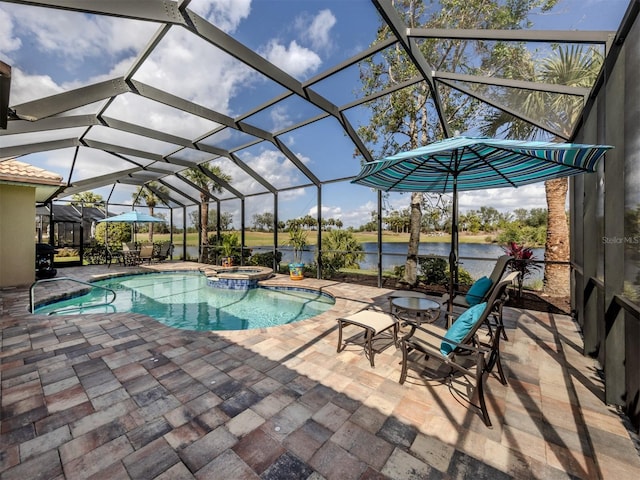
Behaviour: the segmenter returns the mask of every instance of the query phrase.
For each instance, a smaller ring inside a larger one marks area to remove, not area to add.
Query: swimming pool
[[[330,309],[335,303],[334,298],[321,292],[305,289],[281,287],[260,287],[247,290],[218,289],[207,286],[207,277],[199,273],[174,272],[170,273],[156,273],[122,276],[99,281],[93,283],[115,290],[117,294],[116,301],[110,305],[94,306],[105,301],[105,292],[95,288],[83,295],[37,307],[34,313],[79,314],[126,312],[145,314],[168,326],[182,329],[199,331],[220,330],[242,330],[267,327],[292,323],[318,315]]]

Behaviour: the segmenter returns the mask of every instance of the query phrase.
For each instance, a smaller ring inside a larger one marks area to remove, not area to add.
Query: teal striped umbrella
[[[450,255],[451,293],[457,288],[458,220],[457,192],[505,187],[515,187],[588,172],[594,172],[598,161],[611,146],[511,140],[471,137],[455,137],[432,143],[429,145],[364,164],[360,173],[352,182],[388,192],[424,192],[453,193],[452,233],[452,247]]]

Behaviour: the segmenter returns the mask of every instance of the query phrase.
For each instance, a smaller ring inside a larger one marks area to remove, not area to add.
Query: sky
[[[10,106],[124,75],[159,28],[153,23],[0,2],[0,59],[13,67]],[[379,20],[375,9],[368,0],[192,0],[188,7],[297,79],[306,81],[366,48],[374,39]],[[256,73],[240,62],[180,28],[172,27],[133,78],[230,116],[235,117],[283,92],[280,86]],[[357,175],[360,161],[353,157],[354,147],[331,118],[282,135],[282,142],[323,181]],[[185,114],[130,93],[118,96],[104,115],[193,139],[216,127],[213,122]],[[629,0],[560,0],[553,11],[531,15],[534,29],[617,30]],[[73,164],[73,181],[131,167],[127,162],[93,149],[83,148],[74,163],[74,149],[63,149],[27,155],[18,159],[60,174],[68,181]],[[376,207],[376,194],[367,188],[345,182],[329,183],[322,190],[323,217],[340,218],[345,226],[358,226],[368,221]],[[544,185],[538,184],[525,187],[461,193],[459,199],[462,212],[488,205],[505,212],[517,208],[545,208]],[[263,143],[238,152],[238,156],[277,188],[308,185],[308,180],[278,150]],[[293,97],[274,108],[246,119],[248,123],[273,132],[320,113]],[[315,188],[295,188],[279,193],[278,215],[283,219],[317,214],[318,196]],[[334,78],[314,85],[313,89],[340,107],[354,100],[359,87],[358,72],[354,67]],[[167,155],[175,146],[98,126],[91,129],[87,139],[115,143]],[[248,195],[265,189],[227,159],[213,161],[232,177],[232,187]],[[0,137],[1,146],[59,139],[83,134],[84,128],[28,135],[18,138]],[[258,195],[246,198],[246,222],[250,226],[253,214],[274,210],[271,195]],[[120,184],[112,193],[110,188],[93,190],[114,203],[130,204],[136,187]],[[203,142],[228,148],[244,143],[242,134],[224,133]],[[239,228],[240,201],[223,201],[222,209],[232,214],[235,228]],[[391,194],[387,203],[390,208],[407,209],[409,195]],[[368,118],[357,108],[345,113],[355,128]],[[87,106],[74,113],[96,112],[103,104]],[[129,208],[122,207],[112,209],[116,214]],[[232,198],[231,194],[223,193],[221,198]],[[191,158],[199,158],[196,151]]]

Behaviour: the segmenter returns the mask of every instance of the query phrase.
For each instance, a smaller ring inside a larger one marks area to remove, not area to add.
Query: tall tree
[[[565,208],[568,188],[568,181],[565,177],[544,182],[547,206],[545,256],[543,291],[551,296],[567,296],[570,292],[570,270],[568,264],[555,262],[568,262],[570,255],[569,232]],[[585,50],[582,46],[562,46],[554,49],[553,53],[539,64],[539,69],[534,72],[534,80],[539,82],[589,88],[593,85],[601,68],[603,57],[598,51],[590,48]],[[530,117],[542,119],[554,130],[569,138],[573,127],[582,109],[582,97],[521,90],[513,98],[514,105],[518,105],[521,111]],[[531,139],[549,137],[544,132],[532,125],[502,112],[488,117],[486,123],[482,128],[482,132],[490,136],[502,131],[508,138]]]
[[[219,194],[223,192],[223,187],[198,168],[190,168],[185,172],[185,176],[202,189],[213,194],[217,193]],[[208,245],[208,232],[207,227],[209,223],[209,197],[205,192],[200,192],[200,217],[199,221],[200,239],[201,245]],[[210,164],[210,161],[199,165],[203,168],[207,170],[215,177],[227,183],[231,183],[232,179],[230,175],[223,173],[219,166]],[[206,252],[203,248],[201,256],[204,257]],[[200,261],[204,261],[203,257]]]
[[[144,200],[144,204],[148,207],[150,216],[154,216],[154,208],[159,204],[165,204],[147,185],[141,185],[132,195],[134,206],[141,204]],[[162,185],[160,185],[155,182],[149,182],[149,186],[159,191],[168,193],[168,189]],[[150,222],[148,236],[149,242],[153,243],[154,224]]]
[[[266,212],[259,214],[253,214],[253,220],[254,228],[259,231],[266,231],[271,232],[274,228],[274,214],[271,212]]]
[[[378,158],[427,144],[445,135],[439,120],[428,85],[424,80],[375,99],[368,103],[371,114],[368,125],[359,128],[357,132]],[[395,0],[393,3],[406,26],[414,28],[517,29],[528,26],[527,16],[532,9],[549,10],[558,0],[512,0],[505,2],[498,0],[443,0],[428,3],[428,10],[422,0]],[[527,53],[523,44],[457,40],[427,39],[416,44],[432,69],[478,75],[501,75],[506,71],[519,72]],[[411,80],[419,74],[400,44],[396,44],[361,64],[362,91],[366,95],[371,95]],[[448,87],[439,87],[445,119],[451,131],[466,131],[475,125],[478,112],[483,108],[480,103]],[[422,194],[412,193],[410,203],[410,238],[404,276],[400,282],[410,286],[417,284],[417,258],[420,234]],[[384,40],[393,34],[385,23],[379,29],[376,42]]]
[[[104,202],[103,197],[99,194],[92,191],[86,191],[79,193],[73,194],[71,204],[74,205],[82,205],[88,207],[94,207]]]

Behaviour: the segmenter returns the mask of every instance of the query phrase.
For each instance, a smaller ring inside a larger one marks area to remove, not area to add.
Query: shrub
[[[425,258],[421,257],[418,261],[422,274],[418,278],[425,283],[431,285],[441,285],[445,286],[449,284],[449,277],[450,273],[449,268],[449,264],[447,260],[443,258]],[[458,285],[472,285],[474,280],[469,272],[461,266],[458,266]]]
[[[293,262],[298,264],[302,263],[302,253],[307,245],[307,241],[308,231],[303,230],[299,225],[292,225],[289,230],[289,236],[288,245],[293,248]]]
[[[497,238],[497,243],[507,244],[514,242],[518,244],[545,245],[546,240],[546,226],[534,227],[522,224],[517,222],[514,222],[507,225]]]
[[[404,277],[405,267],[404,265],[397,265],[393,267],[393,277],[396,278],[402,278]]]
[[[270,252],[258,253],[254,254],[250,257],[248,261],[249,265],[269,267],[269,268],[273,268],[274,262],[274,252]],[[282,252],[278,251],[276,258],[276,264],[280,263],[282,259]]]
[[[96,224],[95,237],[95,242],[101,245],[105,245],[105,237],[107,238],[107,242],[111,249],[118,250],[120,249],[123,242],[127,242],[132,240],[132,229],[131,224],[119,222],[99,222]]]
[[[448,261],[442,258],[427,258],[421,257],[418,259],[418,263],[421,273],[419,279],[425,283],[431,285],[444,285],[448,284]]]
[[[458,281],[459,285],[471,285],[475,282],[471,275],[467,270],[460,266],[458,268]]]

